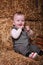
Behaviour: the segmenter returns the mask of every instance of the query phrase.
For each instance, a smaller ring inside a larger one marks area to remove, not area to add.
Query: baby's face
[[[14,18],[13,24],[18,28],[21,28],[19,27],[24,26],[25,20],[25,18],[23,14],[22,15],[20,14],[16,14],[15,13]]]

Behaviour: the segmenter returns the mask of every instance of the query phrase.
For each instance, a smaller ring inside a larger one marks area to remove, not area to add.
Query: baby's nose
[[[21,19],[19,22],[22,23]]]

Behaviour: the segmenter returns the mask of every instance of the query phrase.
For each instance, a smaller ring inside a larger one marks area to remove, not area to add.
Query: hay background
[[[26,65],[42,65],[43,64],[42,60],[43,62],[43,57],[37,60],[38,61],[32,60],[30,59],[18,54],[19,53],[14,52],[13,47],[13,45],[12,40],[10,36],[10,32],[12,28],[12,20],[13,14],[17,11],[21,11],[25,14],[26,18],[26,25],[29,25],[31,29],[35,31],[35,33],[39,35],[39,34],[42,35],[43,35],[43,0],[36,0],[38,1],[34,0],[0,0],[0,65],[23,65],[21,64]],[[37,3],[39,4],[36,4]],[[41,61],[40,62],[40,60],[41,60]]]

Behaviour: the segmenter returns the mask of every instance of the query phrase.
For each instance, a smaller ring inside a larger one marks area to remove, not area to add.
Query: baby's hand
[[[29,26],[25,26],[26,30],[29,31],[30,31],[30,27]]]
[[[27,32],[28,32],[28,36],[31,37],[33,37],[34,33],[33,30],[31,30],[29,26],[27,26],[25,27]]]
[[[19,27],[22,29],[25,27],[23,25]]]

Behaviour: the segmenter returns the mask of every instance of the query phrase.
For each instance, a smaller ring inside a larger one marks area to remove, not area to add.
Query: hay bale
[[[13,45],[12,47],[12,41],[10,36],[10,32],[12,25],[12,20],[11,20],[8,18],[9,19],[5,18],[4,19],[0,19],[0,51],[2,49],[6,49],[4,50],[8,49],[12,49]]]
[[[29,58],[27,58],[19,54],[14,52],[15,51],[7,51],[5,52],[1,51],[0,58],[0,65],[39,65],[39,62],[36,61]]]
[[[22,55],[17,53],[14,51],[13,50],[13,45],[12,40],[10,36],[10,32],[12,28],[12,20],[8,18],[9,19],[3,18],[5,19],[0,19],[0,65],[40,65],[40,61],[39,60],[37,61],[33,60]]]

